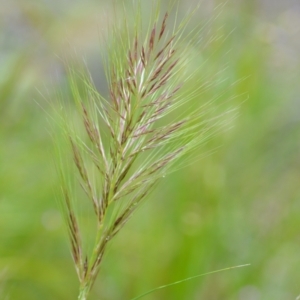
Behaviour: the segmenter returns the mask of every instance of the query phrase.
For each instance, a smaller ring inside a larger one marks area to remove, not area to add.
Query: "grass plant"
[[[107,98],[100,94],[87,70],[77,67],[69,68],[69,84],[80,122],[69,117],[68,110],[63,107],[60,117],[61,124],[65,138],[68,142],[78,177],[77,183],[82,188],[79,192],[73,179],[65,165],[64,149],[58,144],[58,152],[60,156],[59,168],[61,176],[64,199],[63,212],[67,223],[72,255],[80,285],[78,299],[83,300],[87,298],[100,270],[102,260],[110,242],[118,233],[157,184],[162,177],[180,167],[174,164],[183,157],[184,166],[199,155],[199,148],[226,119],[216,115],[214,101],[207,101],[199,105],[201,94],[208,86],[197,79],[197,68],[191,68],[190,45],[199,38],[200,30],[187,31],[187,25],[193,13],[179,21],[178,10],[174,21],[169,19],[169,10],[162,14],[159,3],[153,9],[147,29],[143,32],[143,24],[139,7],[134,17],[135,21],[133,28],[127,18],[123,19],[120,26],[114,24],[110,29],[110,37],[106,61],[106,74],[109,92]],[[79,202],[83,198],[87,198],[92,209],[92,230],[85,234],[81,228]]]

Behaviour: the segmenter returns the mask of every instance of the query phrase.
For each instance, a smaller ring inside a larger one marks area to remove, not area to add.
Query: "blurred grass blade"
[[[147,292],[136,297],[131,299],[131,300],[135,300],[140,299],[145,296],[155,292],[162,289],[172,286],[188,281],[207,275],[209,275],[221,272],[244,267],[250,266],[250,264],[242,264],[244,265],[240,265],[226,268],[213,271],[186,278],[186,279],[181,280],[165,285],[163,285],[148,291]]]

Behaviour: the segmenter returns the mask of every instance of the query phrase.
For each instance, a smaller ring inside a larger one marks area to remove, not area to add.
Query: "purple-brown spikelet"
[[[66,189],[64,189],[63,192],[66,205],[67,209],[66,210],[66,217],[68,228],[68,232],[70,237],[71,247],[71,251],[76,268],[79,279],[81,278],[82,254],[82,245],[80,233],[78,223],[73,210],[71,203],[70,197]]]

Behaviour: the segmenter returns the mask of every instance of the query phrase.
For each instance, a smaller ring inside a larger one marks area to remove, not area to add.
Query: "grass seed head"
[[[190,104],[200,90],[195,77],[191,74],[186,75],[186,67],[190,59],[185,51],[179,46],[186,24],[182,24],[168,33],[169,12],[165,12],[159,27],[157,18],[153,19],[145,39],[141,29],[132,34],[125,25],[125,34],[117,35],[118,29],[113,29],[112,46],[108,49],[107,74],[109,93],[108,99],[100,95],[88,75],[79,76],[84,94],[81,93],[74,75],[76,71],[70,72],[70,82],[74,100],[78,104],[79,112],[86,137],[77,134],[76,130],[67,130],[74,162],[80,176],[79,183],[94,209],[96,224],[96,236],[92,252],[87,254],[82,245],[78,219],[65,185],[64,190],[66,216],[71,243],[71,249],[81,286],[82,291],[90,289],[96,279],[107,244],[121,229],[160,179],[167,173],[178,159],[194,151],[211,133],[207,124],[203,119],[204,112],[199,108],[192,110]],[[189,93],[180,93],[187,80],[195,80],[194,89]],[[90,164],[97,173],[91,171]],[[139,22],[134,28],[140,28]]]

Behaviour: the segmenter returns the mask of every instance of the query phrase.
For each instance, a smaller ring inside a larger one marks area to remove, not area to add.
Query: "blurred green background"
[[[101,272],[90,299],[130,299],[154,287],[191,276],[235,265],[251,263],[251,266],[207,276],[156,292],[144,299],[265,300],[295,299],[300,293],[300,113],[300,7],[299,1],[277,0],[228,0],[218,17],[216,8],[221,1],[207,0],[200,6],[198,20],[204,23],[208,20],[206,38],[223,33],[227,38],[205,44],[197,50],[205,63],[201,71],[208,77],[220,71],[225,82],[236,82],[220,100],[224,101],[237,95],[246,95],[235,99],[240,114],[233,123],[233,128],[216,134],[203,148],[203,153],[211,153],[199,161],[165,178],[134,217],[115,239],[104,260]],[[110,1],[32,0],[1,0],[0,11],[0,277],[0,299],[20,300],[25,299],[77,299],[78,284],[69,249],[69,245],[56,196],[59,192],[59,183],[54,164],[52,139],[50,133],[49,104],[59,90],[66,90],[66,83],[64,61],[72,62],[74,54],[85,59],[99,89],[105,90],[106,85],[100,56],[101,36],[105,21],[113,16]],[[180,1],[180,13],[184,14],[200,1]],[[202,103],[223,91],[211,88],[198,100]],[[146,11],[150,2],[142,1]]]

